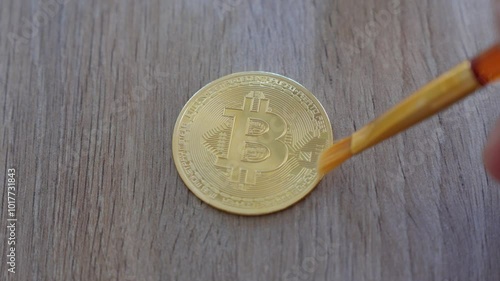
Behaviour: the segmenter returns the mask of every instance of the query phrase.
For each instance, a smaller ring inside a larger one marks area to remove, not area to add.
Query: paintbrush
[[[500,79],[500,44],[495,46],[477,56],[473,59],[463,62],[434,80],[376,119],[350,136],[335,143],[323,152],[318,161],[318,168],[322,176],[353,156],[389,138],[439,112],[494,81]]]

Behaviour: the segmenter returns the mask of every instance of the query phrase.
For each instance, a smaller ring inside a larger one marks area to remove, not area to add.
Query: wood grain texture
[[[161,1],[65,0],[52,1],[2,0],[0,4],[0,159],[1,201],[0,264],[2,280],[451,280],[500,280],[500,187],[489,178],[482,167],[481,152],[489,130],[498,116],[499,87],[486,89],[444,113],[352,159],[324,179],[309,197],[283,212],[261,217],[241,217],[220,212],[202,203],[183,185],[172,161],[171,140],[175,120],[184,103],[202,86],[217,78],[237,71],[260,70],[275,72],[297,80],[316,95],[329,114],[336,138],[347,136],[440,73],[489,46],[494,40],[490,0],[402,1],[399,5],[391,0],[276,0]],[[18,185],[17,274],[6,273],[6,169],[16,167]]]

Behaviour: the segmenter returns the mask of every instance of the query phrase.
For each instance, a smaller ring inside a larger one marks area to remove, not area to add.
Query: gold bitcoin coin
[[[311,93],[298,83],[290,79],[276,74],[263,72],[242,72],[223,77],[210,83],[197,92],[186,104],[178,117],[173,134],[173,155],[175,163],[181,177],[189,189],[198,197],[211,206],[232,213],[244,215],[255,215],[271,213],[289,207],[311,192],[321,178],[317,170],[317,161],[321,152],[333,143],[333,139],[331,125],[323,107]]]

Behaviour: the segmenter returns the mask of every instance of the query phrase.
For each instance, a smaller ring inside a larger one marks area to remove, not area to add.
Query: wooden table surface
[[[330,117],[336,138],[347,136],[440,73],[487,47],[495,40],[490,0],[395,1],[391,0],[316,0],[312,1],[290,0],[149,1],[75,0],[1,0],[0,7],[0,111],[1,247],[0,264],[2,280],[457,280],[500,280],[500,187],[484,172],[481,153],[488,133],[497,118],[500,105],[499,87],[490,87],[451,109],[347,162],[325,178],[307,198],[285,211],[261,217],[244,217],[227,214],[205,205],[186,188],[172,161],[171,141],[174,124],[180,109],[197,90],[214,79],[237,71],[265,70],[285,75],[303,84],[321,101]],[[16,274],[8,273],[7,184],[7,168],[16,169]]]

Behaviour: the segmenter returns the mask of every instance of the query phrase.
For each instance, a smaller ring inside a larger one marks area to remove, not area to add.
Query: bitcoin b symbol
[[[244,99],[243,108],[238,109],[232,108],[226,108],[223,115],[229,117],[233,118],[232,130],[226,157],[220,157],[215,161],[217,166],[228,168],[230,181],[235,182],[240,182],[240,175],[245,171],[244,183],[249,184],[255,184],[257,172],[267,172],[275,170],[282,166],[286,162],[288,155],[288,148],[284,143],[279,140],[287,131],[287,125],[283,118],[276,114],[269,111],[269,99],[266,99],[262,92],[250,92]]]

